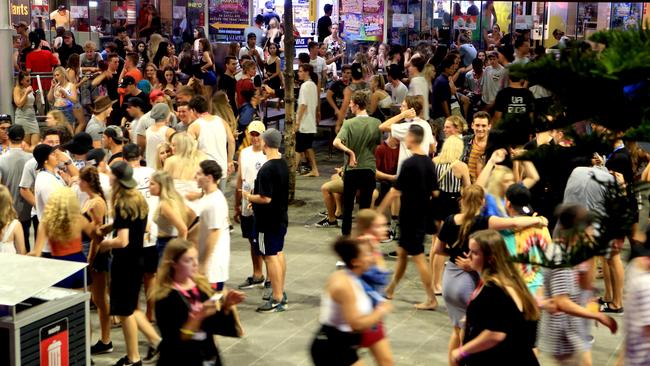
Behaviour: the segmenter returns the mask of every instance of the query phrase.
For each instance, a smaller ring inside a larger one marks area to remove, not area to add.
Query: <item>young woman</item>
[[[17,219],[16,213],[14,209],[12,197],[10,192],[6,186],[0,184],[0,253],[26,254],[25,240],[22,227]]]
[[[370,80],[370,86],[371,92],[370,103],[367,109],[368,114],[373,116],[383,121],[386,119],[383,110],[388,110],[389,111],[392,106],[392,99],[390,95],[384,90],[385,83],[382,75],[374,75]]]
[[[91,287],[93,301],[96,306],[100,325],[100,337],[97,343],[91,347],[91,354],[102,353],[112,348],[110,316],[107,293],[108,285],[108,275],[110,256],[108,252],[98,253],[100,242],[82,233],[82,244],[84,251],[88,258],[88,262],[91,269],[90,274],[93,281]],[[79,172],[79,189],[89,197],[81,209],[82,216],[92,223],[94,231],[101,228],[106,223],[107,207],[97,168],[93,166],[86,166]]]
[[[46,116],[46,127],[53,127],[59,129],[61,134],[60,139],[61,144],[64,144],[72,139],[72,136],[74,132],[71,125],[68,122],[66,117],[62,111],[54,109],[48,112]]]
[[[88,77],[81,77],[81,73],[80,58],[79,54],[73,54],[68,58],[68,62],[66,71],[68,79],[69,80],[74,83],[76,89],[78,94],[77,99],[73,106],[73,113],[76,123],[76,132],[81,132],[85,130],[86,122],[83,108],[81,102],[81,95],[80,91],[82,87],[88,81]],[[91,105],[89,89],[87,89],[88,93],[87,103]]]
[[[462,135],[466,132],[467,128],[467,124],[464,118],[456,115],[452,115],[446,119],[444,123],[443,130],[446,139],[452,136],[457,136],[462,139]]]
[[[91,238],[94,234],[94,227],[90,221],[81,215],[80,206],[76,193],[70,187],[60,187],[49,196],[42,219],[38,227],[38,232],[35,247],[35,253],[40,254],[47,240],[51,248],[51,254],[53,259],[65,260],[77,262],[87,262],[87,258],[83,252],[82,239],[83,233]],[[56,287],[75,289],[80,289],[84,287],[84,271],[81,270],[56,284]]]
[[[176,54],[176,50],[173,44],[168,43],[166,50],[166,54],[162,58],[160,62],[159,68],[162,69],[171,68],[175,73],[179,68],[179,58]]]
[[[200,69],[202,73],[202,77],[204,86],[204,93],[207,100],[210,100],[213,92],[213,89],[217,82],[214,64],[212,58],[212,50],[209,41],[205,38],[200,38],[199,41],[199,52],[200,56],[199,61]]]
[[[158,170],[163,170],[165,162],[169,157],[173,156],[171,145],[170,143],[165,142],[160,144],[159,144],[157,148],[157,154],[158,158],[156,162],[155,169]]]
[[[373,260],[372,250],[368,244],[355,239],[339,238],[334,244],[334,249],[340,258],[345,264],[346,269],[336,271],[329,278],[321,298],[321,312],[320,316],[321,328],[318,332],[312,344],[311,349],[312,360],[316,366],[335,365],[343,366],[362,365],[357,354],[357,349],[362,341],[362,332],[370,330],[381,322],[386,314],[392,310],[392,305],[385,300],[374,307],[371,299],[365,291],[360,276],[372,266]],[[387,338],[379,342],[385,342],[388,348]]]
[[[280,64],[279,49],[277,43],[270,43],[268,46],[268,58],[266,59],[265,70],[265,78],[263,82],[265,84],[275,91],[275,95],[278,96],[281,89],[282,83],[281,69]]]
[[[39,132],[39,128],[34,108],[35,98],[33,89],[31,85],[31,79],[30,75],[22,71],[18,73],[16,84],[13,90],[13,101],[16,107],[14,120],[16,125],[21,125],[25,132],[25,136],[24,140],[28,147],[30,149],[38,143],[40,138]]]
[[[230,102],[226,93],[222,91],[217,91],[212,99],[212,113],[217,116],[221,118],[230,129],[230,131],[237,131],[237,120],[232,109]],[[237,139],[237,136],[234,137]]]
[[[236,329],[238,320],[234,306],[242,302],[245,297],[243,293],[235,291],[224,292],[219,298],[212,298],[214,292],[205,277],[198,273],[198,253],[194,244],[186,240],[176,239],[169,242],[165,250],[158,272],[155,296],[157,324],[163,339],[160,346],[159,366],[176,365],[200,366],[209,363],[216,366],[222,365],[213,337],[215,333],[224,334],[225,328]],[[241,336],[235,330],[230,336]]]
[[[73,107],[77,100],[78,94],[76,84],[68,79],[67,73],[63,67],[60,66],[54,69],[52,85],[47,96],[48,100],[51,104],[53,109],[59,110],[63,112],[69,124],[74,127],[76,119],[73,113]]]
[[[196,220],[196,215],[193,210],[186,206],[182,196],[175,190],[173,178],[167,173],[163,171],[157,171],[151,177],[149,184],[149,191],[152,196],[159,197],[159,204],[154,214],[153,219],[157,226],[158,233],[156,243],[159,255],[161,257],[168,242],[173,239],[179,237],[187,240],[189,227]]]
[[[469,265],[469,260],[466,255],[469,251],[469,236],[474,232],[486,229],[502,230],[535,226],[545,226],[549,223],[544,217],[529,217],[503,218],[496,216],[482,216],[481,211],[485,201],[483,188],[477,185],[471,185],[462,190],[461,203],[461,212],[446,218],[436,239],[434,247],[434,253],[449,256],[449,261],[445,267],[442,279],[442,293],[453,327],[449,345],[449,354],[460,345],[462,321],[465,316],[468,301],[478,282],[478,275]]]
[[[161,65],[163,58],[167,57],[168,53],[168,47],[171,44],[164,40],[160,42],[152,60],[152,63],[159,69],[161,69]]]
[[[136,46],[136,54],[137,52],[139,58],[137,64],[136,63],[136,68],[143,70],[145,66],[149,63],[149,58],[148,54],[147,45],[146,43],[142,41],[138,41],[137,45]]]
[[[177,191],[185,198],[188,194],[201,196],[194,178],[200,166],[200,162],[206,159],[205,154],[199,151],[197,147],[197,141],[185,132],[174,134],[171,141],[171,145],[173,156],[169,157],[165,162],[164,169],[174,180],[174,184]],[[196,201],[186,200],[186,204],[192,208],[195,212],[199,212],[199,208]]]
[[[175,71],[169,65],[164,70],[163,74],[164,76],[160,83],[160,87],[165,94],[171,98],[175,98],[177,92],[182,85],[177,79]]]
[[[455,363],[469,366],[474,365],[491,365],[504,364],[507,359],[509,364],[532,365],[540,365],[533,351],[535,346],[537,322],[540,315],[538,306],[513,263],[503,240],[499,233],[493,230],[483,230],[473,234],[469,241],[469,257],[471,269],[480,274],[481,280],[472,295],[467,308],[463,344],[452,351],[451,358]]]
[[[155,64],[150,62],[151,63],[147,63],[144,69],[144,80],[148,80],[151,85],[151,90],[160,89],[160,84],[157,75],[158,69]]]

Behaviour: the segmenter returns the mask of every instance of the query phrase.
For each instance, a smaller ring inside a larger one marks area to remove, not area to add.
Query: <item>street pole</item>
[[[14,82],[13,77],[13,37],[14,31],[11,26],[10,7],[10,1],[5,0],[0,3],[0,50],[6,50],[1,53],[5,56],[0,55],[0,86],[4,90],[0,95],[0,114],[10,114],[13,118],[12,95],[12,91]]]

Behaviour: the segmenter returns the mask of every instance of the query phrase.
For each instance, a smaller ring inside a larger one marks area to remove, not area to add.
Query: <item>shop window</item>
[[[610,28],[615,29],[626,30],[638,28],[642,23],[642,18],[644,11],[644,4],[641,2],[634,3],[628,2],[622,3],[612,3],[611,14],[611,23]]]

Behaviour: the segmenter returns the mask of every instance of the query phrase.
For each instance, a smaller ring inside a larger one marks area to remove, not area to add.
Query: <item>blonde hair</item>
[[[170,143],[166,142],[165,142],[158,144],[157,148],[156,153],[157,151],[156,160],[156,165],[155,169],[158,170],[162,170],[164,167],[162,160],[160,158],[160,153],[163,151],[171,152],[171,147]],[[171,156],[166,157],[170,159]]]
[[[185,204],[182,196],[176,191],[173,178],[166,172],[162,171],[156,171],[151,175],[151,180],[157,183],[160,187],[160,202],[167,202],[175,212],[181,213],[185,213]],[[160,214],[160,207],[159,205],[154,213],[154,220],[157,220]]]
[[[95,42],[91,41],[86,41],[84,45],[84,49],[85,51],[90,50],[96,51],[97,50]]]
[[[134,188],[127,188],[123,186],[117,180],[112,186],[112,192],[111,201],[113,204],[113,215],[116,215],[118,209],[121,217],[126,220],[146,219],[148,214],[148,204],[140,192]]]
[[[159,300],[167,297],[174,288],[175,277],[174,269],[172,265],[178,262],[183,255],[196,245],[186,240],[177,238],[170,241],[165,248],[156,277],[156,284],[155,289],[152,293],[155,300]],[[210,296],[214,293],[207,279],[203,276],[197,273],[192,279],[200,291]]]
[[[459,229],[458,240],[450,246],[454,247],[459,246],[468,241],[471,229],[474,223],[475,219],[480,213],[484,204],[484,196],[485,194],[483,188],[478,185],[474,184],[462,189],[461,194],[461,209],[462,221]]]
[[[64,85],[71,82],[68,77],[68,75],[64,67],[60,66],[59,66],[54,69],[53,74],[60,73],[63,77],[65,81],[65,84],[60,86],[66,86]]]
[[[373,75],[371,79],[371,86],[374,82],[377,86],[377,90],[384,90],[385,86],[385,82],[382,75]]]
[[[505,194],[502,183],[505,175],[510,174],[514,175],[513,171],[509,168],[505,166],[501,165],[496,165],[489,178],[486,188],[487,193],[493,195],[496,199],[496,203],[499,210],[505,217],[507,212],[503,203],[501,199]]]
[[[148,55],[150,60],[154,60],[153,59],[157,52],[159,45],[164,39],[160,34],[155,33],[150,36],[150,38],[148,48]]]
[[[455,115],[453,115],[446,118],[445,122],[449,121],[456,129],[460,131],[461,135],[462,134],[466,132],[468,127],[467,124],[466,120],[461,116]]]
[[[185,132],[181,132],[173,135],[171,140],[174,145],[174,155],[168,158],[165,164],[164,170],[170,174],[175,179],[186,179],[195,174],[199,167],[200,162],[205,159],[205,155],[198,150],[198,145],[197,141]]]
[[[376,210],[370,209],[363,209],[358,211],[356,219],[356,226],[355,231],[357,236],[362,234],[371,228],[373,223],[380,214]]]
[[[432,82],[435,78],[436,74],[436,70],[434,65],[427,63],[424,67],[423,71],[423,75],[426,80],[427,80],[429,88],[430,91]]]
[[[79,234],[79,220],[82,218],[81,213],[80,204],[76,194],[70,187],[61,187],[55,191],[49,196],[41,223],[45,228],[48,238],[52,238],[57,241],[64,242],[76,238]]]
[[[211,104],[212,108],[212,113],[225,120],[230,127],[231,131],[235,131],[237,127],[237,121],[231,106],[228,100],[227,94],[222,91],[218,91],[212,98]]]
[[[17,215],[14,208],[11,193],[7,187],[0,184],[0,234],[8,224],[12,221],[17,218]]]
[[[464,143],[462,139],[458,136],[451,136],[444,140],[441,150],[440,154],[433,159],[434,163],[439,164],[451,163],[460,159],[462,155],[464,147]]]

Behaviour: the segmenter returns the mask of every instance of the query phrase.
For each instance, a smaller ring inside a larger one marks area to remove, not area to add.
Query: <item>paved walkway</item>
[[[287,257],[287,290],[290,308],[286,313],[270,314],[259,314],[254,311],[261,302],[261,290],[247,290],[248,297],[239,308],[246,335],[240,339],[221,338],[218,342],[224,365],[234,366],[255,365],[311,365],[309,349],[314,334],[319,326],[318,321],[320,294],[327,277],[334,270],[336,258],[329,247],[335,237],[340,234],[340,229],[321,229],[304,225],[318,221],[317,212],[324,210],[319,187],[329,178],[331,170],[342,158],[339,154],[328,161],[327,150],[324,146],[318,153],[320,178],[298,177],[296,199],[305,203],[290,206],[289,218],[290,222],[285,248]],[[440,306],[436,312],[415,311],[412,305],[423,300],[424,294],[414,265],[409,265],[406,275],[396,292],[394,302],[395,310],[386,319],[386,328],[394,354],[395,364],[400,366],[429,365],[447,365],[446,351],[451,327],[443,300],[439,297]],[[231,235],[231,277],[226,286],[233,288],[251,273],[248,242],[241,238],[239,227]],[[613,365],[622,340],[622,335],[611,336],[603,326],[594,329],[593,365]],[[115,348],[114,353],[93,357],[97,366],[110,365],[125,354],[121,329],[114,329],[112,335]],[[385,252],[392,251],[395,243],[383,244]],[[94,330],[98,329],[96,313],[91,313]],[[140,341],[143,358],[146,351],[146,344],[141,336]],[[362,355],[368,365],[374,364],[368,353]],[[617,316],[618,323],[622,329],[622,316]],[[93,343],[98,339],[96,330],[92,338]],[[394,261],[388,260],[389,267],[394,267]],[[231,185],[228,194],[232,193]]]

